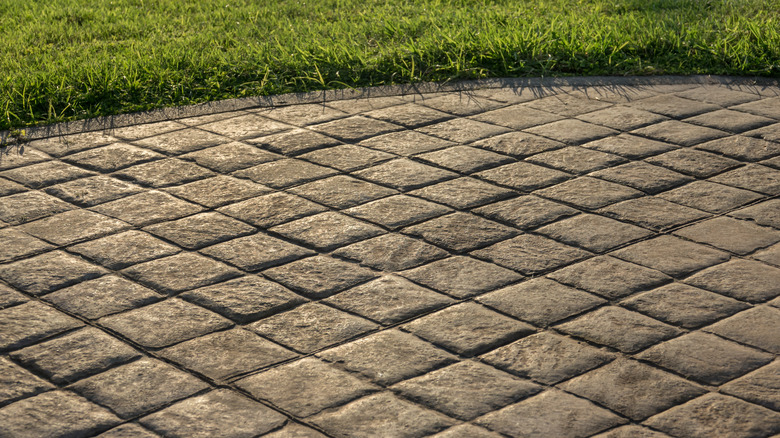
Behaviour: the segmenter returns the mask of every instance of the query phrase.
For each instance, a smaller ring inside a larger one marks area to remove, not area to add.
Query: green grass
[[[220,99],[322,89],[470,78],[569,75],[725,74],[780,77],[780,0],[584,0],[446,1],[310,0],[305,2],[261,0],[0,0],[0,130],[62,121]]]

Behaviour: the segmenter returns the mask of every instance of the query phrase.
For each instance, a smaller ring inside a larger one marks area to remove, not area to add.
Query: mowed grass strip
[[[566,75],[716,74],[780,76],[780,0],[547,0],[507,1],[251,0],[0,0],[0,130],[83,118],[228,98],[336,88],[469,78]]]

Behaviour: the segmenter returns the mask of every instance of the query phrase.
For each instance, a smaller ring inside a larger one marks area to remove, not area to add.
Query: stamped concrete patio
[[[497,87],[373,93],[374,97],[272,106],[256,105],[233,111],[40,139],[4,149],[0,162],[0,436],[5,437],[456,437],[769,437],[780,430],[780,88],[724,78],[690,78],[659,85],[650,80],[619,85],[563,83]]]

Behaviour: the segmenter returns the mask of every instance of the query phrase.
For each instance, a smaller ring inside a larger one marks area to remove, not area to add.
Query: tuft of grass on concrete
[[[368,0],[92,0],[0,0],[0,130],[228,98],[324,89],[471,78],[566,75],[724,74],[780,77],[780,0],[404,0],[390,1]]]

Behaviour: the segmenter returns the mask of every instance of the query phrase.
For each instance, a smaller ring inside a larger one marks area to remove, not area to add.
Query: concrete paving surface
[[[780,87],[680,80],[660,85],[499,87],[392,95],[246,109],[41,139],[5,148],[0,159],[0,437],[588,437],[770,437],[780,431]]]

